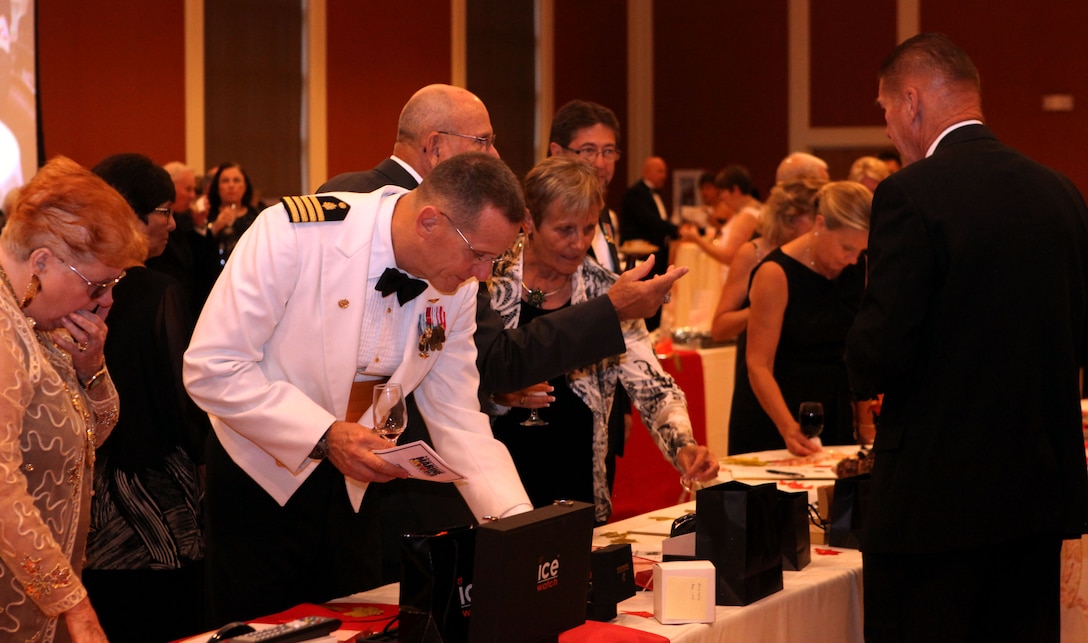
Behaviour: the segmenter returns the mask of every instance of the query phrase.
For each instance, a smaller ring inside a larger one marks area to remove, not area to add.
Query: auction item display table
[[[579,643],[597,640],[620,641],[646,640],[646,634],[658,635],[663,640],[690,643],[709,641],[764,641],[808,643],[845,643],[862,640],[861,587],[861,558],[858,551],[814,546],[810,565],[800,572],[784,572],[784,590],[746,606],[716,606],[713,624],[662,625],[653,618],[653,591],[641,591],[618,605],[618,615],[604,639],[592,622],[563,634],[560,643]],[[602,526],[594,530],[593,547],[601,547],[616,543],[630,543],[633,551],[636,575],[642,580],[652,568],[653,562],[661,560],[661,542],[667,536],[673,520],[695,510],[695,502],[689,502]],[[366,605],[386,610],[399,603],[399,585],[394,584],[350,596],[337,602],[353,603],[359,611]],[[333,641],[363,640],[359,629],[343,629],[333,633]],[[191,643],[207,641],[208,633],[185,641]]]
[[[617,605],[618,617],[603,625],[590,622],[561,634],[560,643],[579,643],[604,640],[617,643],[733,641],[820,642],[837,643],[863,641],[862,557],[859,551],[813,544],[811,563],[799,572],[783,571],[783,590],[745,606],[715,606],[715,622],[708,624],[661,625],[654,617],[653,590],[641,591]],[[719,481],[740,480],[749,484],[773,483],[783,491],[807,491],[811,502],[816,502],[817,487],[834,483],[833,463],[856,452],[857,446],[827,447],[824,453],[809,458],[794,458],[785,449],[723,457]],[[667,538],[673,521],[696,510],[694,501],[661,508],[595,528],[592,543],[594,548],[620,543],[631,544],[638,585],[647,586],[654,562],[661,561],[662,541]],[[1088,536],[1078,541],[1067,541],[1062,551],[1061,642],[1088,641]],[[398,612],[399,585],[393,584],[340,599],[342,615],[359,617],[324,641],[362,641],[370,629],[377,630]],[[323,613],[320,606],[300,606],[278,616],[284,621],[309,613]],[[204,643],[208,633],[187,639],[183,643]],[[265,623],[276,623],[276,619],[260,619]]]
[[[812,562],[800,572],[783,572],[784,589],[746,606],[716,606],[714,624],[661,625],[653,617],[653,592],[641,592],[617,605],[619,614],[613,623],[636,630],[657,634],[669,640],[690,643],[706,641],[845,642],[862,641],[862,595],[861,554],[855,550],[813,546]],[[619,542],[630,542],[634,554],[636,573],[661,559],[661,541],[667,537],[673,520],[695,510],[695,502],[690,502],[601,526],[594,531],[593,546],[605,546]]]
[[[814,546],[811,564],[799,572],[783,572],[785,589],[746,606],[716,606],[713,624],[663,625],[654,620],[653,591],[641,591],[618,605],[618,616],[610,623],[630,631],[611,628],[607,635],[608,641],[637,641],[640,633],[656,635],[667,641],[690,643],[717,641],[772,641],[784,643],[845,643],[862,641],[861,584],[861,558],[858,551]],[[636,573],[641,580],[661,558],[661,541],[667,537],[672,520],[695,510],[695,502],[690,502],[598,527],[594,532],[593,547],[601,547],[616,543],[631,543]],[[346,597],[344,601],[356,604],[395,605],[399,602],[399,586],[394,584]],[[591,623],[560,635],[560,643],[602,640]],[[360,632],[347,630],[335,633],[338,641],[349,641]]]
[[[718,641],[774,641],[780,643],[845,643],[862,641],[861,557],[858,551],[818,546],[812,547],[812,562],[800,572],[783,572],[784,589],[746,606],[716,606],[714,624],[663,625],[654,620],[653,591],[641,591],[618,605],[618,615],[605,637],[590,623],[565,633],[560,638],[561,643],[577,643],[604,640],[617,642],[647,640],[646,635],[656,635],[663,640],[687,643]],[[667,536],[673,520],[695,510],[695,502],[689,502],[601,526],[594,530],[593,547],[601,547],[617,543],[630,543],[634,554],[636,576],[641,580],[648,576],[654,562],[661,560],[661,542]],[[366,606],[389,613],[399,602],[399,585],[392,584],[346,597],[337,602],[351,603],[358,612]],[[342,642],[362,640],[365,630],[344,628],[335,632],[329,640]],[[185,643],[207,642],[208,634],[186,639]],[[300,608],[284,614],[284,619],[300,615],[307,610]]]

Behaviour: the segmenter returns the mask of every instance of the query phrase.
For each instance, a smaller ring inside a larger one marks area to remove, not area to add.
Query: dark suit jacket
[[[1068,179],[1000,143],[985,126],[967,125],[948,134],[931,157],[912,164],[881,182],[875,193],[869,247],[869,280],[864,301],[847,341],[847,362],[854,391],[862,399],[885,392],[875,445],[876,457],[862,547],[872,553],[925,553],[984,545],[1040,534],[1081,534],[1087,530],[1088,490],[1079,403],[1078,367],[1084,364],[1088,298],[1088,216],[1083,199]]]
[[[501,318],[491,307],[487,289],[481,284],[477,300],[477,329],[474,335],[478,353],[477,365],[481,375],[480,392],[482,403],[486,404],[490,393],[515,391],[626,350],[616,311],[605,295],[578,306],[555,312],[516,329],[505,330]],[[399,581],[399,540],[402,533],[428,531],[475,522],[454,486],[414,480],[394,480],[381,485],[373,485],[368,493],[379,490],[383,515],[391,519],[383,521],[383,574],[387,582]],[[339,191],[370,192],[386,185],[415,189],[419,183],[393,159],[386,159],[372,170],[339,175],[322,185],[318,192]],[[418,438],[431,442],[425,425],[414,404],[410,403],[407,429],[399,441],[403,445]]]
[[[678,227],[669,221],[662,220],[651,190],[644,180],[640,179],[628,189],[624,196],[621,206],[620,218],[621,236],[625,242],[632,239],[642,239],[659,247],[655,261],[654,274],[663,274],[667,268],[669,255],[669,241],[678,237]]]
[[[336,176],[330,179],[318,188],[317,193],[340,191],[367,193],[386,185],[394,185],[411,189],[415,188],[418,184],[414,177],[402,166],[391,158],[386,158],[371,170],[345,173]]]

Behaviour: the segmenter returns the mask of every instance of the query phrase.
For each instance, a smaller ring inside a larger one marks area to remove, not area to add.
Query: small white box
[[[662,624],[705,623],[713,623],[715,619],[715,567],[710,561],[709,560],[657,562],[653,569],[654,616]]]

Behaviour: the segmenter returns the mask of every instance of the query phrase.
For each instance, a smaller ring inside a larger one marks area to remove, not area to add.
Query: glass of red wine
[[[823,429],[824,425],[824,412],[822,403],[811,401],[801,403],[798,415],[798,420],[802,434],[807,438],[811,439],[819,436]]]

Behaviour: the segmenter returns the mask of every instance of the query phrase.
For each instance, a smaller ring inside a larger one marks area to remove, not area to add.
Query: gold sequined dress
[[[0,640],[39,643],[68,640],[65,626],[58,627],[58,616],[87,596],[79,579],[89,521],[94,449],[117,423],[118,397],[110,379],[89,393],[81,388],[69,355],[54,345],[48,332],[36,331],[7,288],[0,287],[0,512]]]

